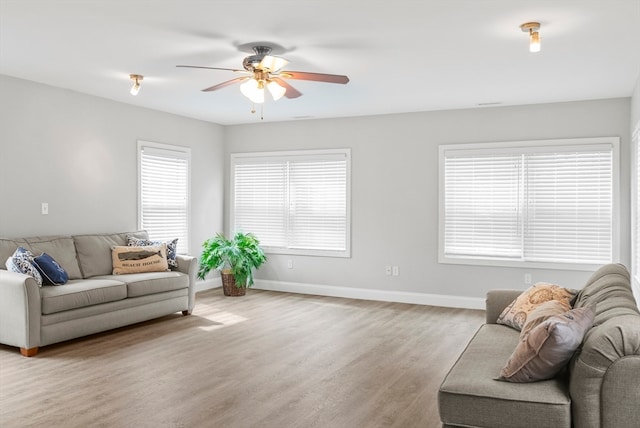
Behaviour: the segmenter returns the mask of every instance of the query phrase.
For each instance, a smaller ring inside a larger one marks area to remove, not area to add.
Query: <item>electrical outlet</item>
[[[293,269],[293,263],[292,259],[288,259],[287,262],[287,268],[289,269]]]
[[[390,266],[386,266],[385,269],[385,273],[388,277],[389,276],[392,274],[392,267]]]
[[[49,210],[48,203],[44,202],[41,205],[41,214],[43,215],[47,215]]]
[[[531,273],[525,273],[524,277],[524,281],[526,285],[532,284],[532,277]]]
[[[399,267],[397,266],[393,266],[392,269],[392,275],[395,276],[399,276]]]

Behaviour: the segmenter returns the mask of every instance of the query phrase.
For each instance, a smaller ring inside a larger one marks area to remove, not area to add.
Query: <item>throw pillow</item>
[[[64,285],[69,279],[67,272],[49,255],[45,252],[40,255],[33,258],[33,263],[43,279],[43,285]]]
[[[567,289],[554,284],[544,283],[537,283],[526,290],[508,306],[504,310],[498,318],[496,323],[506,325],[520,331],[526,322],[527,316],[530,313],[538,306],[550,300],[557,300],[565,302],[570,305],[578,290]]]
[[[590,306],[571,310],[562,314],[553,316],[532,329],[524,338],[520,340],[506,365],[501,371],[498,380],[505,380],[511,382],[531,382],[553,378],[557,374],[564,368],[582,342],[586,333],[592,326],[595,315],[595,309]]]
[[[164,243],[158,246],[113,246],[112,251],[113,275],[134,273],[168,271],[168,267],[166,253],[166,244]]]
[[[7,269],[12,272],[25,274],[33,277],[40,287],[42,285],[43,281],[40,274],[32,262],[33,258],[33,254],[28,250],[20,246],[15,251],[12,256],[8,258],[5,264]]]
[[[169,268],[177,268],[178,266],[176,258],[177,254],[177,246],[178,238],[166,242],[167,252],[167,260]],[[127,234],[128,244],[130,246],[157,246],[162,244],[164,242],[160,241],[145,239],[141,239]]]
[[[558,300],[551,300],[538,306],[527,316],[526,321],[520,333],[520,339],[524,338],[532,329],[553,316],[562,314],[572,309],[570,305],[567,302]]]

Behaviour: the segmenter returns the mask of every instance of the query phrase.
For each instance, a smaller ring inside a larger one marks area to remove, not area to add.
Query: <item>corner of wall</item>
[[[631,98],[631,111],[630,124],[631,128],[630,131],[632,135],[634,131],[640,127],[640,74],[639,72],[636,82]]]

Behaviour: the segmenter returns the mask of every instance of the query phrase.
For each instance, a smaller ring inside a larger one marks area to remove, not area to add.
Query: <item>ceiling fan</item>
[[[264,45],[251,46],[255,54],[243,58],[243,70],[216,67],[183,65],[176,65],[179,67],[231,71],[244,74],[244,76],[235,78],[201,90],[207,92],[215,91],[233,84],[243,82],[240,86],[241,92],[254,103],[259,104],[264,103],[265,87],[275,101],[284,96],[288,98],[297,98],[303,94],[285,81],[285,79],[302,80],[343,84],[349,83],[349,78],[344,75],[340,75],[295,71],[281,70],[289,62],[284,58],[270,55],[272,48]]]

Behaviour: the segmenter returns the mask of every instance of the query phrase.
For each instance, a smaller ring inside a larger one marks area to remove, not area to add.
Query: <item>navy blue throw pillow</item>
[[[51,256],[46,253],[43,253],[39,256],[34,257],[33,263],[42,276],[44,285],[64,285],[68,280],[68,274]]]

